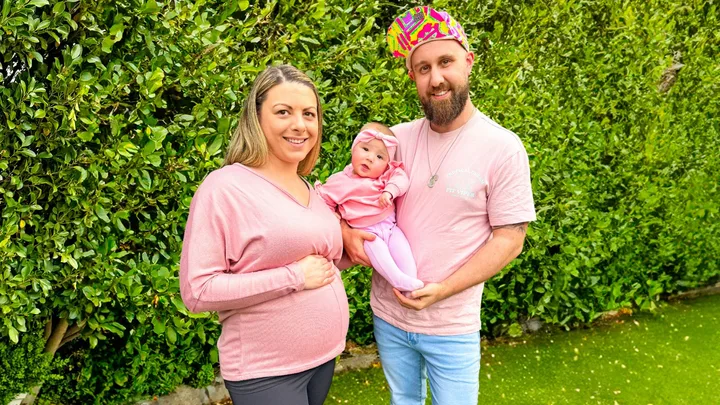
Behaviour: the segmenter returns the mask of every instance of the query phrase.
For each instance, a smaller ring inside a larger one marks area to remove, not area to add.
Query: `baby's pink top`
[[[344,350],[349,319],[347,298],[339,272],[332,284],[316,289],[304,290],[304,275],[296,261],[314,253],[330,260],[339,260],[342,253],[341,228],[335,216],[311,188],[309,206],[305,206],[257,172],[240,164],[234,164],[214,171],[204,180],[193,197],[184,237],[180,268],[180,285],[183,301],[192,312],[217,311],[223,328],[218,343],[221,371],[224,379],[232,381],[291,374],[307,370],[331,360]]]
[[[341,217],[346,220],[349,225],[355,228],[364,228],[380,222],[390,215],[395,210],[393,205],[386,208],[381,207],[378,200],[384,191],[388,192],[395,198],[402,196],[407,190],[409,181],[402,163],[391,161],[383,174],[377,179],[361,177],[353,173],[352,165],[346,166],[344,170],[330,176],[324,184],[316,182],[315,186],[318,193],[330,208],[334,210],[338,205]]]
[[[417,264],[418,278],[426,283],[441,282],[465,264],[491,237],[493,226],[521,223],[535,220],[528,156],[519,137],[478,112],[467,124],[462,135],[460,129],[447,133],[438,133],[428,128],[428,122],[424,119],[398,125],[392,128],[400,143],[396,158],[404,163],[410,178],[409,190],[397,203],[397,224],[405,233]],[[419,311],[404,308],[398,302],[386,280],[375,273],[372,280],[371,303],[374,314],[391,324],[409,332],[437,335],[452,335],[476,332],[480,329],[480,313],[483,284],[477,285]],[[438,179],[432,188],[426,185],[436,170]],[[461,136],[454,145],[455,136]]]

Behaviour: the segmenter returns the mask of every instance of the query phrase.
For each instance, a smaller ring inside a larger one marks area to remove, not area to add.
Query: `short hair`
[[[317,102],[318,135],[316,143],[307,155],[298,165],[297,174],[304,176],[309,175],[316,163],[319,155],[321,146],[323,113],[317,88],[307,75],[293,66],[285,64],[281,65],[268,67],[257,76],[245,101],[236,130],[234,132],[225,156],[224,165],[230,165],[234,163],[239,163],[251,167],[258,167],[264,165],[267,161],[269,150],[266,137],[262,130],[260,123],[260,113],[263,102],[266,100],[268,91],[281,83],[298,83],[306,86],[312,90],[315,95]]]

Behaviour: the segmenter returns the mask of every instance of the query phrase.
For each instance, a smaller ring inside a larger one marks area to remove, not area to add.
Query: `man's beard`
[[[469,83],[465,82],[461,87],[453,87],[448,85],[447,91],[451,91],[451,97],[449,100],[433,101],[430,96],[426,97],[419,97],[427,119],[433,124],[440,126],[444,126],[449,124],[458,117],[463,110],[469,97]]]

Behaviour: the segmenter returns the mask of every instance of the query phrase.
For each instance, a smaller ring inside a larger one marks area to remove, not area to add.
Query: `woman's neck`
[[[265,164],[257,168],[257,169],[266,176],[273,179],[278,182],[287,184],[296,181],[299,177],[297,172],[298,168],[298,164],[288,163],[273,159],[271,155]]]

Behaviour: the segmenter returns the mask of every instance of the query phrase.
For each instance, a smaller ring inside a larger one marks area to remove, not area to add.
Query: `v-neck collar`
[[[298,199],[285,189],[281,187],[267,177],[251,168],[240,163],[235,163],[233,164],[243,168],[249,172],[262,179],[283,193],[301,207],[305,209],[312,209],[313,203],[313,196],[314,190],[310,184],[303,178],[299,176],[308,189],[309,194],[308,197],[308,202],[307,206],[298,200]]]

